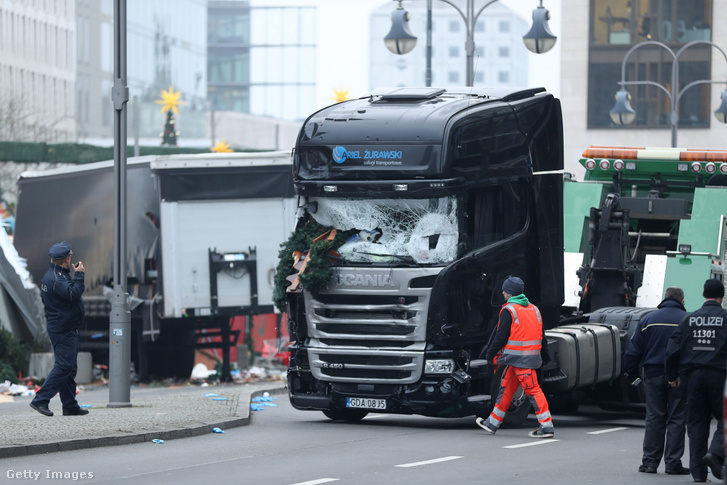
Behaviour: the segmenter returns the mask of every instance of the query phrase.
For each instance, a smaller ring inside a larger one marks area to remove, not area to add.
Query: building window
[[[480,71],[476,72],[475,73],[475,82],[478,83],[484,84],[484,73]]]
[[[208,81],[214,83],[249,83],[249,54],[248,49],[228,47],[219,47],[217,48],[210,48],[208,56]]]
[[[459,47],[455,46],[450,46],[449,49],[449,57],[452,58],[458,58],[459,56]]]
[[[510,32],[510,22],[508,21],[500,21],[499,24],[499,32],[505,33]]]
[[[484,32],[485,30],[485,22],[482,20],[480,20],[476,22],[475,28],[475,32]]]
[[[475,49],[475,53],[476,57],[480,57],[480,58],[484,57],[484,48],[480,46],[476,46]]]
[[[640,42],[653,41],[664,43],[675,53],[686,43],[697,40],[711,41],[713,0],[694,0],[687,2],[644,0],[591,0],[588,90],[588,127],[593,129],[610,127],[624,128],[613,123],[608,113],[614,106],[614,95],[620,88],[622,62],[628,50]],[[650,81],[661,85],[667,90],[672,90],[672,57],[663,47],[645,44],[632,53],[626,62],[625,81]],[[656,86],[642,85],[627,85],[623,87],[631,94],[631,105],[638,115],[632,125],[647,128],[669,128],[671,113],[670,99],[665,91]],[[710,127],[710,90],[708,84],[698,84],[685,91],[679,101],[679,126]],[[694,81],[711,79],[711,67],[712,47],[706,43],[691,46],[678,58],[679,90]]]
[[[498,74],[498,82],[501,83],[508,83],[509,81],[509,72],[505,71],[499,71]]]
[[[507,58],[510,56],[509,51],[509,47],[505,46],[500,46],[498,50],[498,54],[500,58]]]
[[[450,83],[458,83],[459,81],[459,72],[457,71],[449,71],[448,75],[448,79]]]
[[[633,45],[639,42],[649,40],[667,43],[685,43],[697,40],[711,40],[712,10],[712,0],[668,1],[642,0],[591,0],[591,43],[598,45]]]
[[[456,33],[460,31],[460,23],[462,22],[456,21],[450,21],[449,24],[449,32],[451,32]]]

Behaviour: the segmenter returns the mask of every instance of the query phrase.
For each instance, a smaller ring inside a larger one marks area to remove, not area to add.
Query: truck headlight
[[[454,369],[454,361],[451,359],[438,359],[434,360],[425,360],[425,374],[451,374]]]

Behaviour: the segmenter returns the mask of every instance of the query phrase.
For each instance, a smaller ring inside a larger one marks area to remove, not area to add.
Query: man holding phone
[[[82,326],[85,312],[83,300],[85,269],[82,262],[71,265],[71,244],[64,241],[55,244],[49,249],[50,267],[41,281],[40,289],[45,311],[48,332],[55,354],[55,364],[43,385],[30,404],[31,408],[46,416],[53,416],[53,412],[48,407],[50,400],[57,392],[60,396],[64,416],[88,414],[88,411],[80,407],[76,399],[76,387],[75,378],[77,371],[77,358],[79,343],[78,328]],[[72,278],[70,272],[73,265],[74,274]]]

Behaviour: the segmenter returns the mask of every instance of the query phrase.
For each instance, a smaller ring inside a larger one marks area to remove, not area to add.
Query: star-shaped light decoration
[[[210,149],[212,152],[221,153],[227,153],[232,152],[234,151],[230,148],[230,144],[228,143],[223,139]]]
[[[342,102],[347,100],[351,98],[348,97],[349,91],[349,90],[350,89],[341,87],[337,89],[334,88],[334,97],[330,99],[336,100],[334,101],[338,102]]]
[[[162,89],[161,96],[162,99],[153,101],[157,104],[163,104],[161,111],[163,113],[170,110],[175,114],[179,114],[178,106],[186,103],[178,99],[181,95],[181,91],[175,91],[171,85],[168,91]]]

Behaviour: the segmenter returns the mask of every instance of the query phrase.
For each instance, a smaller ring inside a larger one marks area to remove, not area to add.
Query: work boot
[[[540,439],[549,438],[554,438],[554,432],[553,428],[547,429],[540,427],[533,431],[529,432],[528,436],[532,438]]]
[[[486,431],[487,432],[494,435],[496,433],[496,429],[494,429],[488,426],[488,424],[484,418],[478,417],[476,420],[476,424]]]
[[[689,469],[685,467],[680,465],[679,467],[671,468],[666,468],[665,471],[666,474],[683,475],[687,475],[691,474]]]
[[[78,407],[79,408],[68,410],[63,410],[63,415],[66,416],[76,416],[85,415],[89,414],[89,411],[85,409]]]
[[[30,406],[31,408],[44,415],[49,417],[53,416],[53,412],[46,406],[37,405],[32,402],[31,401]]]
[[[701,464],[709,467],[714,477],[721,480],[723,477],[723,469],[724,459],[710,452],[708,452],[701,460]]]
[[[643,465],[643,464],[639,466],[638,471],[644,473],[657,473],[657,469],[658,468],[645,465]],[[687,468],[687,473],[688,475],[689,471]],[[667,473],[669,473],[668,470]]]

